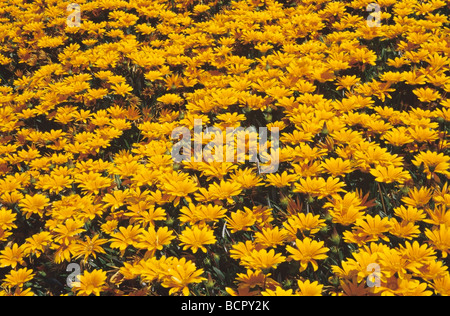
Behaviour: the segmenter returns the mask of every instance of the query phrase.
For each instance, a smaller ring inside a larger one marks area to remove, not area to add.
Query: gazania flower
[[[435,101],[441,97],[438,91],[428,88],[421,88],[413,90],[413,93],[418,97],[421,102],[430,102]]]
[[[214,231],[205,226],[201,229],[195,225],[193,228],[187,227],[181,234],[179,238],[181,242],[180,245],[184,245],[183,250],[185,250],[190,248],[194,254],[200,249],[206,254],[207,250],[204,245],[212,244],[216,243],[216,239],[214,235]]]
[[[265,274],[260,270],[253,271],[249,269],[246,273],[238,273],[237,276],[236,281],[239,282],[239,288],[245,287],[252,288],[259,286],[262,288],[269,287],[274,287],[280,284],[268,276],[272,274]]]
[[[33,270],[25,268],[24,268],[17,270],[13,270],[8,274],[4,280],[7,287],[12,287],[16,286],[21,287],[27,282],[33,279],[34,275]]]
[[[11,210],[7,210],[6,208],[0,208],[0,229],[6,230],[16,228],[18,227],[14,224],[17,215],[12,212]]]
[[[172,231],[169,231],[167,227],[161,227],[156,230],[154,226],[150,226],[147,231],[143,231],[140,237],[140,241],[137,245],[137,248],[146,249],[151,256],[157,250],[162,250],[164,245],[169,245],[173,239],[177,238],[174,236]]]
[[[248,211],[244,212],[240,210],[237,211],[230,214],[230,217],[227,217],[227,226],[231,231],[233,233],[243,230],[250,230],[250,227],[254,225],[256,221],[256,219],[254,215],[251,211]]]
[[[432,281],[434,281],[433,289],[434,287],[436,294],[439,294],[443,296],[450,296],[450,275],[447,273],[446,275],[442,277],[436,278]]]
[[[356,226],[362,231],[358,234],[361,236],[367,236],[370,240],[374,241],[380,238],[387,241],[390,240],[382,233],[388,232],[391,226],[391,224],[388,217],[381,218],[379,215],[375,215],[375,217],[368,215],[364,216],[366,217],[356,220]]]
[[[182,197],[185,198],[188,202],[192,202],[189,196],[188,195],[197,191],[198,189],[197,185],[191,180],[187,179],[183,179],[185,180],[178,182],[174,182],[164,183],[163,188],[166,193],[172,195],[174,198],[174,205],[177,207]]]
[[[400,245],[400,251],[409,261],[407,268],[412,271],[417,271],[417,269],[422,267],[423,265],[427,264],[436,260],[435,252],[432,247],[429,247],[425,244],[420,245],[418,241],[414,241],[412,244],[407,241],[404,246]]]
[[[251,255],[246,256],[241,259],[241,264],[249,268],[260,270],[263,270],[275,267],[281,263],[285,261],[286,257],[283,256],[279,253],[277,253],[272,249],[268,251],[264,249],[258,251],[254,250],[249,254]]]
[[[93,294],[97,296],[100,296],[101,291],[104,289],[106,281],[106,272],[101,270],[95,270],[91,272],[84,271],[83,275],[79,275],[79,284],[73,288],[77,293],[77,295],[86,296]]]
[[[285,171],[281,174],[269,174],[268,173],[266,182],[269,183],[266,185],[271,185],[280,188],[284,187],[289,186],[297,179],[297,175],[293,174],[289,174]]]
[[[242,187],[239,183],[233,182],[222,181],[219,183],[214,183],[209,187],[209,191],[212,197],[218,200],[227,200],[229,204],[234,204],[234,200],[231,197],[239,195],[242,191]]]
[[[43,213],[44,209],[48,204],[50,200],[45,196],[40,194],[36,194],[33,196],[31,196],[27,194],[24,199],[21,200],[19,204],[28,219],[32,214],[38,214],[43,217]]]
[[[199,283],[207,279],[200,276],[204,273],[204,269],[197,269],[194,263],[183,258],[180,259],[174,258],[172,262],[168,266],[167,272],[163,280],[162,286],[170,289],[169,294],[180,292],[185,296],[189,295],[189,285],[193,283]]]
[[[43,253],[45,248],[48,247],[52,240],[50,232],[44,231],[41,232],[36,234],[26,239],[26,241],[23,245],[27,254],[34,254],[38,259],[42,253]]]
[[[323,168],[330,174],[335,177],[336,176],[344,175],[344,174],[352,172],[353,168],[352,170],[351,164],[349,160],[345,160],[345,161],[341,158],[333,159],[335,158],[331,158],[326,160],[322,163]]]
[[[413,222],[409,222],[405,221],[398,222],[394,217],[390,221],[391,227],[389,232],[395,236],[405,239],[410,240],[419,236],[420,232],[419,226],[414,224]]]
[[[439,153],[428,151],[426,152],[422,152],[418,154],[412,162],[415,165],[419,167],[423,163],[425,173],[427,174],[427,180],[432,178],[439,182],[439,179],[436,174],[438,173],[446,175],[448,177],[450,177],[450,158],[443,153]]]
[[[286,246],[286,250],[291,253],[290,258],[300,262],[300,272],[306,270],[308,264],[311,263],[314,271],[318,271],[318,265],[316,260],[323,260],[327,258],[326,254],[329,250],[329,248],[325,247],[323,241],[318,242],[307,237],[302,240],[297,239],[295,243],[295,248],[291,246]]]
[[[142,231],[142,227],[130,225],[127,227],[119,227],[119,232],[111,234],[111,243],[110,248],[117,248],[123,253],[128,247],[139,243],[139,235]]]
[[[277,227],[276,227],[272,229],[270,228],[266,228],[264,229],[260,232],[255,233],[255,242],[260,244],[265,247],[275,247],[284,243],[285,239],[287,235],[287,231],[285,229],[281,229],[281,230]]]
[[[425,230],[425,234],[430,241],[434,249],[439,250],[441,251],[442,255],[443,258],[447,258],[448,254],[450,254],[450,229],[448,226],[444,225],[440,225],[438,229],[437,228],[433,230],[427,229]]]
[[[124,97],[127,95],[129,95],[133,89],[132,88],[132,87],[125,83],[122,83],[114,85],[113,84],[112,88],[115,92],[115,93]]]
[[[1,251],[0,252],[0,267],[5,267],[10,266],[14,269],[19,263],[20,265],[24,264],[24,255],[25,257],[24,247],[22,246],[19,247],[18,244],[14,243],[11,247],[6,247]]]
[[[417,209],[417,208],[412,206],[408,206],[407,208],[403,206],[399,206],[401,207],[394,208],[394,213],[402,219],[407,222],[410,222],[415,223],[415,222],[424,220],[426,218],[426,214],[421,210]]]
[[[345,226],[351,225],[364,216],[364,212],[361,212],[367,207],[363,205],[361,200],[355,192],[350,192],[345,194],[343,198],[341,196],[337,195],[324,204],[324,207],[329,208],[329,213],[333,218],[333,222],[341,224]]]
[[[299,288],[298,292],[297,292],[299,296],[309,296],[307,297],[314,296],[322,296],[322,293],[324,285],[320,284],[319,283],[318,281],[310,282],[309,280],[303,281],[299,280],[297,283]]]
[[[80,257],[84,256],[84,262],[86,263],[89,256],[91,256],[95,259],[97,255],[97,253],[106,253],[104,249],[101,246],[109,241],[108,240],[99,238],[99,235],[95,235],[92,239],[88,236],[86,236],[86,241],[84,242],[77,243],[77,244],[73,246],[73,253],[75,257]]]
[[[403,197],[402,200],[406,205],[419,208],[420,207],[427,205],[430,200],[432,196],[432,194],[431,189],[430,189],[426,187],[422,187],[419,189],[415,188],[408,193],[408,197]]]
[[[326,226],[324,219],[320,219],[320,215],[315,215],[315,216],[311,213],[306,214],[302,213],[289,217],[283,224],[290,235],[294,240],[296,239],[298,230],[303,234],[305,232],[309,232],[310,234],[314,234],[318,232],[322,227]]]
[[[84,226],[84,222],[80,220],[75,220],[71,218],[70,218],[65,221],[65,222],[58,225],[54,228],[54,232],[58,234],[55,238],[55,241],[61,244],[66,245],[68,246],[77,235],[83,232],[84,232],[84,228],[81,228]]]
[[[378,182],[387,183],[397,182],[402,184],[403,183],[411,179],[411,177],[408,171],[404,171],[403,168],[399,167],[398,168],[392,165],[390,165],[386,167],[382,166],[377,166],[369,172],[374,176],[375,176],[375,180]]]
[[[279,286],[277,286],[275,290],[267,289],[266,290],[261,292],[261,295],[264,296],[295,296],[295,294],[293,294],[293,290],[291,289],[286,290]]]

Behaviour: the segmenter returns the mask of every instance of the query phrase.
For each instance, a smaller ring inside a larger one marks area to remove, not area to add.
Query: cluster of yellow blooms
[[[0,295],[449,295],[450,211],[450,122],[450,63],[449,0],[393,0],[313,1],[238,0],[230,1],[164,0],[0,0]],[[255,126],[280,129],[279,168],[275,173],[263,174],[253,162],[197,161],[174,163],[172,131],[179,126],[193,129],[195,120],[220,129]],[[80,282],[71,288],[66,285],[67,264],[75,262],[81,264]],[[373,2],[380,6],[380,27],[369,27],[367,6]],[[68,4],[80,5],[80,26],[68,26]]]

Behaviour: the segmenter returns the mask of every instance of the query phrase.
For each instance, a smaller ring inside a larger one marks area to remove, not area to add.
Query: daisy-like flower
[[[448,254],[450,254],[450,228],[445,225],[441,225],[437,228],[433,230],[427,229],[425,230],[425,234],[430,241],[434,249],[439,250],[441,251],[442,255],[443,258],[447,258]]]
[[[156,230],[154,226],[150,226],[147,230],[143,231],[140,237],[140,241],[136,246],[141,249],[145,249],[148,251],[148,255],[153,255],[156,250],[162,250],[164,245],[169,245],[172,240],[176,238],[173,234],[173,231],[169,231],[167,227],[161,227]]]
[[[163,188],[166,193],[171,195],[173,197],[175,206],[178,206],[181,198],[184,198],[189,202],[193,201],[190,199],[189,194],[196,192],[198,189],[196,183],[189,179],[184,179],[184,180],[176,182],[174,182],[164,183]]]
[[[424,171],[427,175],[427,180],[432,178],[439,182],[439,177],[438,179],[437,173],[443,174],[448,177],[450,177],[450,158],[443,153],[439,153],[433,152],[428,150],[427,152],[422,152],[418,154],[412,162],[415,166],[420,167],[423,163]]]
[[[299,296],[322,296],[322,293],[324,285],[318,283],[320,282],[317,281],[311,282],[308,280],[304,281],[298,280],[298,285],[299,289],[297,293],[298,293]]]
[[[263,270],[263,271],[267,269],[274,268],[287,259],[279,253],[277,253],[272,249],[268,251],[264,249],[261,250],[253,250],[248,256],[244,256],[241,260],[241,264],[245,266],[250,269]]]
[[[25,250],[23,246],[17,246],[19,245],[15,243],[10,247],[6,247],[1,251],[0,252],[0,267],[5,267],[10,266],[14,269],[17,265],[21,265],[25,263],[24,262]]]
[[[411,175],[401,167],[396,167],[392,165],[386,166],[388,167],[382,166],[377,166],[369,172],[374,176],[377,182],[388,183],[397,182],[401,184],[411,179]]]
[[[292,254],[288,257],[300,262],[300,272],[305,271],[309,263],[312,265],[314,271],[318,271],[318,265],[316,260],[323,260],[327,258],[326,254],[330,249],[324,246],[324,242],[322,241],[318,242],[308,237],[302,240],[297,239],[295,243],[295,248],[291,246],[286,246],[286,250]]]
[[[265,228],[260,232],[256,232],[255,235],[255,242],[260,244],[265,247],[275,247],[283,244],[287,236],[287,232],[285,229],[281,229],[281,230],[277,227],[273,228]]]
[[[33,270],[25,268],[24,268],[17,270],[13,270],[8,274],[4,280],[5,281],[5,285],[9,287],[13,287],[16,286],[21,287],[27,282],[33,279],[34,275]]]
[[[174,258],[172,262],[167,266],[167,271],[163,279],[162,286],[170,289],[169,294],[180,292],[185,296],[189,296],[189,285],[195,283],[199,283],[207,279],[200,276],[204,273],[204,269],[197,269],[194,263],[183,258],[180,259]]]
[[[84,296],[88,296],[92,294],[96,296],[100,296],[100,294],[105,287],[106,279],[106,272],[102,270],[95,270],[91,272],[84,271],[83,275],[79,275],[79,281],[78,286],[74,286],[73,288],[77,293],[77,295]]]
[[[130,246],[139,244],[139,234],[143,231],[141,227],[137,226],[130,225],[127,227],[119,227],[119,232],[111,234],[111,243],[110,248],[117,248],[123,253]]]
[[[324,219],[320,219],[320,215],[315,215],[315,216],[311,213],[306,214],[302,213],[290,217],[285,221],[283,225],[284,225],[287,231],[292,238],[296,239],[297,233],[299,230],[303,235],[305,231],[311,233],[309,234],[314,234],[318,232],[322,227],[326,226]]]
[[[223,181],[223,180],[219,183],[214,183],[209,187],[209,191],[212,197],[218,200],[226,200],[229,204],[234,204],[234,200],[231,197],[239,195],[242,191],[242,187],[239,183],[235,182],[231,182]]]
[[[214,235],[214,231],[210,229],[206,226],[200,229],[199,227],[195,226],[193,228],[187,227],[181,234],[179,238],[181,242],[180,245],[184,245],[183,250],[191,249],[194,254],[200,249],[205,253],[208,251],[204,245],[212,244],[216,243],[216,239]]]
[[[99,238],[99,235],[95,235],[92,239],[88,236],[86,236],[86,241],[84,242],[80,242],[73,246],[73,255],[76,257],[84,257],[83,260],[86,264],[88,258],[91,256],[95,259],[97,255],[97,253],[106,253],[104,249],[101,246],[109,241],[108,240]]]

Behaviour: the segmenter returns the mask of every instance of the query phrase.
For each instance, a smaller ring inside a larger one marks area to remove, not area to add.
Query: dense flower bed
[[[275,1],[271,0],[206,1],[188,0],[120,0],[34,1],[0,0],[0,295],[450,295],[449,258],[450,248],[450,146],[448,135],[450,128],[450,34],[449,30],[450,0]],[[222,129],[244,127],[280,129],[279,150],[270,139],[266,144],[280,164],[274,172],[262,173],[258,162],[218,160],[218,147],[213,152],[215,161],[192,156],[192,161],[175,162],[171,151],[178,140],[172,137],[175,129],[183,126],[193,131],[198,120],[203,124],[203,136],[208,136],[206,126]],[[368,5],[374,2],[380,7],[380,26],[368,25]],[[67,7],[77,3],[81,17],[68,20],[76,11]]]

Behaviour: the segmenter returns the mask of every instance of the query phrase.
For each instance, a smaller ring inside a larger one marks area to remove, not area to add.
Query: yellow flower
[[[7,230],[9,230],[17,227],[14,223],[15,220],[17,215],[12,212],[12,211],[2,207],[1,209],[0,207],[0,229]]]
[[[389,238],[382,234],[388,232],[392,225],[387,217],[381,218],[378,214],[373,217],[371,215],[367,215],[362,218],[356,220],[356,225],[358,233],[360,237],[368,238],[367,241],[375,241],[380,238],[386,241],[389,241]]]
[[[324,205],[325,208],[330,208],[329,211],[330,214],[333,218],[333,222],[348,226],[356,222],[356,221],[364,216],[364,212],[361,212],[366,208],[359,197],[355,192],[350,192],[345,194],[343,198],[338,195],[335,196],[326,203]]]
[[[84,226],[84,222],[80,220],[75,220],[71,218],[68,218],[64,223],[58,224],[56,228],[54,228],[54,232],[58,233],[54,240],[59,243],[67,246],[70,245],[77,235],[85,231],[82,227]]]
[[[280,284],[268,276],[272,274],[264,274],[261,270],[254,271],[248,269],[246,273],[238,273],[237,276],[236,281],[239,282],[239,288],[245,288],[243,287],[253,288],[258,287],[264,288],[277,286]]]
[[[440,225],[439,228],[433,229],[434,230],[427,229],[425,230],[425,234],[430,241],[434,249],[439,250],[442,252],[442,256],[443,258],[447,258],[447,256],[450,252],[450,229],[448,226],[444,225]]]
[[[293,290],[292,289],[284,290],[282,287],[278,286],[277,286],[275,290],[267,289],[266,290],[261,292],[261,295],[264,296],[295,296],[295,294],[293,294]]]
[[[326,254],[329,250],[329,248],[325,247],[323,241],[318,242],[307,237],[302,240],[297,239],[295,243],[295,248],[291,246],[286,246],[286,250],[292,254],[288,257],[300,262],[300,272],[306,270],[308,264],[311,263],[314,271],[318,271],[318,265],[316,260],[323,260],[327,258]]]
[[[298,292],[297,292],[299,296],[322,296],[322,292],[324,286],[317,281],[311,282],[309,280],[303,281],[299,280],[297,283],[299,288]]]
[[[423,164],[425,173],[427,174],[427,180],[432,178],[437,181],[440,182],[440,181],[436,173],[440,173],[450,177],[450,158],[443,153],[439,153],[433,152],[428,150],[427,152],[422,152],[418,154],[412,162],[415,165],[419,167]]]
[[[191,180],[187,179],[177,182],[173,182],[165,183],[163,184],[163,188],[166,193],[171,195],[174,199],[174,205],[177,207],[182,197],[186,199],[189,202],[191,202],[191,198],[188,195],[197,191],[198,189],[196,183]]]
[[[322,163],[323,168],[329,172],[332,176],[337,176],[344,175],[344,174],[352,172],[353,168],[352,170],[351,164],[349,160],[345,160],[345,161],[341,158],[333,159],[335,158],[331,158],[326,160]]]
[[[91,256],[95,259],[96,259],[97,253],[106,253],[104,249],[101,246],[109,241],[108,240],[99,238],[99,235],[95,235],[92,239],[88,236],[86,236],[86,241],[84,242],[80,242],[75,245],[72,248],[74,257],[76,258],[84,256],[84,257],[83,261],[86,263],[89,257],[90,256]]]
[[[7,287],[12,287],[16,286],[21,287],[27,282],[33,279],[34,275],[33,270],[25,268],[24,268],[17,270],[13,270],[8,274],[4,280]]]
[[[234,200],[231,197],[239,195],[242,191],[242,187],[239,183],[233,182],[227,182],[223,180],[219,183],[214,183],[209,186],[209,191],[212,197],[218,200],[227,200],[229,204],[234,204]]]
[[[439,278],[434,279],[433,282],[434,282],[433,287],[435,290],[436,294],[439,294],[443,296],[450,296],[450,277],[448,273],[444,276]]]
[[[254,215],[250,210],[244,212],[240,210],[236,211],[238,212],[232,212],[228,218],[227,216],[227,228],[231,229],[232,234],[242,230],[246,231],[250,230],[250,227],[254,225],[256,223],[256,219]]]
[[[110,178],[103,177],[100,173],[95,172],[91,171],[88,173],[83,173],[75,175],[76,181],[74,182],[78,183],[79,187],[83,190],[95,194],[99,194],[101,189],[109,188],[112,182]]]
[[[137,226],[130,225],[126,227],[119,227],[119,232],[111,234],[111,243],[110,248],[118,248],[123,254],[129,246],[133,246],[139,244],[139,234],[143,231],[141,227]]]
[[[112,88],[118,96],[119,95],[120,95],[124,97],[127,95],[129,95],[133,90],[133,88],[127,84],[125,83],[121,83],[119,84],[113,85]]]
[[[77,292],[77,295],[86,296],[93,294],[99,296],[105,287],[106,279],[106,272],[102,270],[95,270],[91,272],[84,271],[83,275],[79,275],[79,286],[75,286],[73,289]]]
[[[1,251],[0,252],[0,267],[5,267],[10,266],[14,269],[18,264],[22,265],[26,262],[24,262],[25,250],[23,246],[17,246],[19,245],[15,243],[10,247],[6,247]]]
[[[374,177],[375,175],[375,179],[377,182],[388,183],[397,182],[402,184],[407,181],[411,179],[411,177],[408,171],[404,171],[402,167],[396,167],[392,165],[387,166],[387,167],[377,165],[373,170],[372,168],[370,172]]]
[[[277,227],[273,228],[265,228],[260,232],[256,232],[255,235],[255,242],[263,246],[264,247],[275,247],[284,243],[287,235],[287,231],[285,229],[281,229],[281,230]]]
[[[403,256],[409,260],[409,264],[407,266],[408,269],[419,274],[418,269],[423,267],[425,265],[436,260],[435,252],[432,248],[427,246],[426,244],[420,245],[418,241],[414,241],[412,244],[407,241],[404,246],[400,245],[400,251],[403,255]]]
[[[230,251],[230,257],[237,260],[241,260],[244,257],[251,255],[252,251],[255,250],[255,246],[252,241],[247,241],[245,243],[241,242],[240,242],[232,246],[232,248]]]
[[[314,234],[318,232],[321,228],[326,226],[324,219],[320,219],[320,215],[315,215],[315,216],[311,213],[306,214],[300,213],[289,217],[283,224],[293,240],[297,239],[297,235],[298,229],[303,235],[305,231],[310,233],[308,234]]]
[[[428,88],[421,88],[413,90],[413,92],[418,98],[421,102],[430,102],[435,101],[441,97],[440,93],[438,91]]]
[[[161,96],[156,100],[165,104],[172,105],[180,103],[184,102],[183,101],[183,100],[179,95],[175,94],[167,94],[163,96]]]
[[[420,232],[419,226],[414,224],[413,222],[403,221],[399,222],[394,218],[393,217],[390,221],[391,224],[390,233],[400,238],[402,238],[410,240],[419,236]]]
[[[268,251],[264,249],[260,250],[254,250],[247,256],[241,257],[241,264],[245,266],[249,269],[264,270],[274,268],[280,264],[280,263],[285,262],[286,257],[283,256],[279,253],[277,253],[272,249]]]
[[[408,192],[408,197],[403,197],[402,200],[406,205],[419,208],[420,207],[427,205],[430,200],[432,196],[432,192],[430,188],[424,187],[419,188],[421,189],[415,188]]]
[[[144,230],[140,236],[140,241],[137,245],[137,248],[146,249],[151,256],[157,250],[162,250],[164,245],[169,245],[172,240],[176,238],[173,234],[173,231],[169,231],[167,227],[161,227],[156,230],[154,226],[149,226],[148,230]]]
[[[168,266],[162,284],[163,287],[170,288],[169,295],[174,293],[181,292],[185,296],[189,296],[189,284],[195,283],[199,283],[207,279],[200,276],[204,273],[204,269],[197,269],[194,263],[188,261],[184,258],[179,259],[174,257],[173,260]]]
[[[267,177],[266,181],[268,184],[266,185],[276,186],[274,187],[280,188],[284,187],[289,186],[296,180],[297,180],[297,175],[293,174],[289,174],[285,171],[281,174],[268,174]]]
[[[181,241],[180,245],[184,245],[183,250],[189,249],[190,248],[194,254],[200,249],[205,253],[208,251],[204,245],[212,244],[216,243],[216,239],[214,235],[214,231],[205,226],[201,229],[195,225],[193,228],[188,227],[180,234],[179,240]]]
[[[26,239],[26,241],[23,245],[27,254],[31,253],[35,255],[38,259],[39,258],[41,254],[42,254],[47,246],[49,246],[52,240],[50,232],[44,231],[43,232],[35,234],[32,236]]]
[[[403,206],[399,206],[401,207],[394,208],[394,214],[396,215],[405,221],[415,223],[415,222],[424,220],[426,218],[426,214],[421,210],[417,209],[417,208],[412,206],[408,206],[407,208]]]
[[[41,218],[44,214],[44,210],[45,208],[48,204],[50,200],[49,198],[45,196],[40,194],[36,194],[32,196],[31,196],[27,194],[19,203],[19,205],[22,209],[23,211],[26,215],[27,219],[33,214],[38,214]]]

